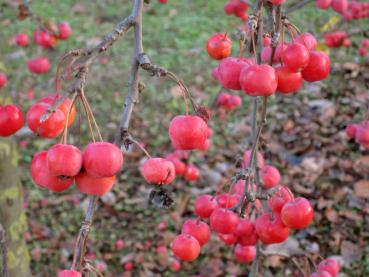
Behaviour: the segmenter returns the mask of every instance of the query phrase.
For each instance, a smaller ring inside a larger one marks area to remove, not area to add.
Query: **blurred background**
[[[193,217],[193,202],[199,194],[214,192],[236,172],[235,158],[242,155],[250,132],[249,117],[251,107],[248,98],[237,92],[242,98],[242,106],[230,112],[215,107],[214,102],[222,87],[211,76],[212,68],[217,67],[217,62],[209,58],[205,50],[206,41],[213,33],[224,32],[231,34],[246,24],[239,19],[224,13],[225,0],[170,0],[165,5],[153,0],[150,5],[145,5],[143,25],[143,40],[145,52],[153,62],[177,74],[187,85],[199,103],[213,107],[213,118],[209,125],[213,130],[212,145],[208,151],[192,153],[187,162],[198,166],[201,178],[193,183],[179,178],[168,187],[176,203],[170,209],[160,209],[148,204],[148,196],[153,187],[144,182],[137,169],[144,155],[136,146],[126,151],[124,168],[114,189],[101,199],[88,242],[88,257],[104,276],[246,276],[246,266],[235,262],[231,247],[224,246],[216,235],[202,249],[202,255],[194,263],[179,263],[171,253],[170,244],[185,219]],[[266,160],[281,171],[283,184],[289,186],[295,194],[311,199],[316,212],[315,221],[310,227],[294,234],[284,246],[268,247],[260,262],[261,276],[295,276],[297,268],[289,257],[306,252],[315,260],[319,257],[336,256],[345,264],[341,276],[369,276],[369,188],[368,183],[369,153],[346,138],[344,129],[348,123],[362,121],[367,115],[369,72],[368,55],[360,56],[358,50],[369,23],[368,19],[340,22],[341,16],[331,10],[318,10],[312,2],[303,8],[290,14],[289,18],[301,31],[313,33],[320,40],[319,48],[329,53],[332,61],[332,73],[324,82],[305,84],[302,90],[292,95],[276,95],[271,98],[267,124],[262,137],[262,147]],[[86,0],[43,1],[33,0],[30,5],[34,14],[57,23],[68,21],[74,31],[70,39],[58,42],[54,49],[42,49],[33,43],[24,49],[15,44],[15,34],[24,32],[32,38],[37,22],[17,19],[18,1],[2,0],[0,4],[0,70],[8,75],[8,84],[0,93],[1,101],[18,103],[24,112],[41,97],[54,91],[54,78],[58,61],[66,51],[96,45],[104,35],[112,31],[116,23],[131,13],[132,1]],[[24,235],[30,255],[31,270],[34,276],[55,276],[58,269],[70,267],[74,243],[87,205],[87,198],[74,187],[61,194],[41,190],[32,183],[29,173],[29,164],[35,152],[50,147],[55,141],[31,137],[15,138],[19,173],[24,193],[23,209],[26,213],[28,226]],[[112,140],[119,121],[124,97],[127,92],[130,65],[132,57],[133,33],[130,32],[99,58],[90,71],[85,91],[105,140]],[[167,131],[168,124],[175,115],[185,113],[180,89],[171,80],[148,76],[147,72],[141,72],[141,77],[146,86],[134,111],[130,134],[146,147],[152,156],[162,156],[172,151]],[[332,30],[352,31],[351,46],[332,49],[325,46],[323,33]],[[51,68],[46,75],[31,75],[27,69],[26,61],[40,55],[50,58]],[[87,125],[82,115],[81,124],[73,124],[69,141],[82,146],[88,144]],[[233,52],[236,56],[238,46],[235,42]]]

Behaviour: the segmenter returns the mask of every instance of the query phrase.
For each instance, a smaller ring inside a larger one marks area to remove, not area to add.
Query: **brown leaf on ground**
[[[338,221],[338,214],[336,210],[329,208],[327,210],[326,208],[325,215],[326,217],[330,222],[335,223]]]
[[[354,188],[354,192],[357,197],[366,198],[368,198],[369,196],[369,181],[367,180],[362,180],[356,183],[355,182]]]
[[[361,259],[361,258],[363,254],[363,248],[357,244],[353,243],[350,241],[349,241],[346,240],[342,242],[341,247],[341,254],[343,257],[345,261],[345,262],[350,263],[355,261]]]

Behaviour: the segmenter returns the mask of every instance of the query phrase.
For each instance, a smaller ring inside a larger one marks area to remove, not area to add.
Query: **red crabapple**
[[[236,235],[232,234],[226,234],[218,233],[218,235],[221,241],[222,240],[226,245],[230,246],[233,245],[238,242],[238,237]]]
[[[345,133],[346,131],[346,136],[350,139],[355,139],[356,133],[356,132],[358,125],[356,124],[349,124],[346,126]]]
[[[276,213],[280,213],[280,212],[285,204],[286,203],[294,199],[294,197],[292,193],[289,189],[288,187],[283,186],[279,188],[277,192],[274,193],[272,197],[268,200],[268,204],[271,210]]]
[[[36,184],[42,188],[47,188],[55,192],[63,192],[71,186],[73,182],[73,178],[59,178],[52,175],[49,171],[47,167],[47,151],[42,151],[35,154],[31,162],[30,169],[31,176],[33,180]]]
[[[269,96],[275,93],[278,83],[278,79],[274,68],[270,66],[265,64],[259,65],[251,65],[243,68],[240,75],[240,83],[243,91],[247,94],[251,96]]]
[[[210,56],[215,59],[218,60],[224,59],[224,58],[228,57],[231,53],[232,46],[232,42],[227,35],[228,34],[217,33],[219,34],[215,34],[208,39],[206,46],[207,51],[209,55]]]
[[[58,107],[65,115],[66,120],[67,118],[68,117],[68,128],[69,127],[72,125],[75,119],[76,113],[76,108],[74,104],[72,108],[71,107],[70,114],[69,111],[72,103],[71,100],[68,98],[66,98]],[[42,103],[46,103],[52,105],[59,100],[62,96],[63,95],[59,94],[52,93],[42,98],[37,102]],[[69,115],[69,118],[68,115],[68,113]]]
[[[299,91],[302,85],[302,77],[300,72],[294,72],[292,71],[288,68],[281,66],[276,68],[275,68],[278,79],[278,82],[277,91],[281,93],[286,94],[290,93],[297,92]]]
[[[186,181],[196,181],[199,177],[200,173],[198,168],[196,166],[192,165],[188,165],[184,174],[183,177]]]
[[[25,47],[26,46],[29,44],[29,39],[28,35],[23,33],[19,33],[18,35],[17,33],[15,40],[16,38],[16,44],[19,46]]]
[[[237,260],[242,263],[249,263],[253,261],[256,255],[256,247],[254,246],[243,246],[239,244],[237,244],[234,251],[235,251],[235,255],[236,259]]]
[[[348,6],[348,1],[346,0],[332,0],[332,1],[331,5],[332,9],[338,13],[342,14],[347,10]]]
[[[66,40],[67,39],[71,36],[72,32],[72,28],[70,26],[68,22],[64,22],[60,23],[58,27],[59,27],[59,31],[58,38],[62,40]]]
[[[32,73],[39,74],[43,74],[49,71],[50,66],[49,61],[47,57],[36,57],[38,58],[29,59],[31,60],[27,61],[27,66],[30,72]]]
[[[309,82],[313,82],[322,80],[326,78],[329,74],[330,70],[330,60],[327,54],[323,52],[319,51],[311,51],[310,54],[310,59],[309,63],[305,69],[301,72],[302,74],[303,79]]]
[[[215,199],[212,195],[208,195],[204,194],[206,195],[200,195],[196,200],[194,206],[195,213],[200,217],[203,218],[209,218],[212,213],[218,206],[218,205]]]
[[[208,129],[207,124],[201,117],[194,115],[181,115],[173,118],[170,123],[169,128],[169,134],[173,147],[180,150],[192,150],[201,148],[204,144],[208,136]]]
[[[11,135],[15,133],[23,126],[24,122],[24,117],[22,112],[18,106],[11,104],[12,105],[8,105],[0,106],[0,137],[6,137]]]
[[[299,197],[286,203],[283,207],[281,211],[281,218],[283,222],[288,228],[295,229],[300,229],[308,227],[311,223],[313,219],[314,215],[314,211],[310,203],[307,199],[302,197]]]
[[[218,70],[219,76],[219,80],[223,87],[227,89],[237,90],[241,90],[240,77],[240,76],[242,69],[251,65],[252,65],[252,61],[249,59],[232,57],[228,57],[228,58],[222,60],[219,64]]]
[[[214,231],[224,234],[229,234],[233,233],[236,229],[238,224],[239,219],[237,214],[230,210],[222,208],[216,208],[212,213],[210,217],[210,225]]]
[[[104,177],[110,177],[118,173],[122,169],[123,163],[123,155],[121,149],[115,145],[111,143],[107,142],[96,142],[88,144],[83,154],[83,165],[89,175],[99,178]]]
[[[309,51],[303,44],[297,43],[291,43],[285,50],[282,55],[282,59],[283,65],[289,69],[294,72],[298,72],[302,70],[309,64],[310,56]]]
[[[288,238],[289,233],[289,229],[283,223],[281,219],[278,214],[266,213],[256,219],[255,224],[256,231],[259,238],[264,244],[280,243],[284,241]]]
[[[231,208],[237,205],[240,199],[240,196],[236,194],[232,195],[228,193],[223,193],[218,196],[217,197],[217,202],[219,207],[224,208]]]
[[[303,45],[310,51],[314,50],[317,46],[317,41],[315,37],[311,34],[307,32],[298,36],[296,40],[296,43],[299,43]]]
[[[47,112],[51,105],[46,103],[37,103],[32,105],[30,109],[28,110],[27,115],[27,123],[29,127],[33,132],[42,137],[47,138],[52,138],[56,137],[63,131],[65,124],[65,115],[60,109],[56,109],[50,116],[46,121],[42,122],[40,121],[42,116]]]
[[[199,242],[200,246],[205,245],[203,244],[207,243],[210,238],[211,232],[209,227],[207,223],[197,219],[187,219],[183,225],[181,230],[182,234],[187,234],[192,236]]]
[[[192,236],[187,234],[182,234],[177,236],[174,240],[172,244],[172,250],[175,256],[181,260],[188,261],[192,261],[196,259],[199,256],[200,252],[200,245],[198,241]]]
[[[48,151],[47,156],[47,166],[51,174],[55,176],[62,176],[71,177],[77,175],[80,171],[82,167],[82,153],[78,148],[73,145],[63,144],[56,144],[51,147]]]
[[[175,169],[173,164],[171,161],[161,158],[149,158],[144,162],[140,168],[140,171],[146,181],[151,184],[160,185],[167,185],[173,181],[175,177]]]
[[[116,176],[104,177],[94,177],[90,175],[86,172],[85,171],[80,173],[75,177],[75,181],[76,185],[80,192],[81,192],[88,195],[103,196],[106,192],[110,191],[114,184],[116,180]]]
[[[319,263],[317,266],[318,271],[325,271],[331,274],[332,277],[334,277],[339,273],[340,269],[340,263],[335,259],[331,258],[327,258]]]
[[[246,150],[244,154],[244,167],[249,167],[249,162],[251,155],[251,150]],[[264,167],[265,162],[264,159],[263,155],[259,152],[257,152],[258,165],[260,168]],[[254,160],[255,162],[255,157]]]
[[[325,10],[329,8],[331,5],[332,0],[316,0],[316,6],[317,8]]]
[[[80,272],[73,270],[64,270],[58,273],[58,277],[82,277],[82,274]]]
[[[260,174],[260,176],[263,183],[263,187],[269,189],[276,186],[280,181],[280,179],[281,177],[279,172],[278,169],[273,166],[265,166],[261,169]]]

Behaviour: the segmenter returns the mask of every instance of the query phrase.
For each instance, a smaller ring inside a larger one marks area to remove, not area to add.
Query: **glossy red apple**
[[[280,181],[281,177],[278,169],[273,166],[268,165],[263,167],[260,172],[260,177],[262,181],[263,185],[264,188],[269,189],[278,185]]]
[[[77,175],[80,171],[82,167],[82,153],[78,148],[73,145],[63,144],[56,144],[51,147],[48,151],[47,156],[47,166],[51,174],[55,176],[62,176],[71,177]]]
[[[280,243],[284,241],[288,238],[289,232],[289,228],[284,225],[281,219],[278,214],[266,213],[256,219],[255,224],[256,231],[259,238],[264,244]]]
[[[172,250],[175,256],[181,260],[186,261],[192,261],[196,259],[199,256],[200,252],[200,245],[198,241],[192,236],[187,234],[182,234],[177,236],[174,240],[172,244]]]
[[[309,64],[310,56],[309,51],[303,44],[297,43],[291,43],[285,50],[282,55],[282,60],[283,66],[287,67],[289,69],[294,72],[299,72],[305,68]]]
[[[70,37],[72,33],[72,29],[69,24],[68,22],[63,22],[61,23],[60,23],[58,27],[59,27],[59,31],[58,38],[62,40],[66,40]]]
[[[140,168],[140,171],[146,181],[151,184],[160,185],[167,185],[173,181],[175,177],[175,168],[172,162],[168,160],[161,158],[149,158],[144,162]]]
[[[10,105],[0,106],[0,136],[2,137],[6,137],[11,135],[17,132],[23,126],[24,122],[24,117],[22,112],[18,106],[12,104]]]
[[[27,66],[30,72],[32,73],[39,74],[43,74],[48,72],[50,67],[49,61],[47,57],[39,57],[31,59],[27,62]]]
[[[234,212],[228,209],[220,208],[216,208],[212,213],[210,217],[210,225],[214,231],[224,234],[229,234],[233,233],[236,229],[239,221],[238,215]]]
[[[203,244],[207,243],[210,238],[211,232],[209,227],[208,224],[200,220],[196,219],[187,219],[183,225],[181,230],[182,234],[187,234],[193,236],[199,242],[200,246],[205,245]]]
[[[251,96],[269,96],[275,93],[278,84],[278,80],[277,75],[274,68],[270,66],[265,64],[259,65],[251,65],[246,67],[242,69],[240,76],[240,83],[243,91],[247,94]]]
[[[228,34],[217,33],[219,34],[215,34],[209,38],[206,45],[206,49],[209,55],[213,58],[217,60],[219,60],[223,59],[227,57],[231,54],[232,45],[232,41],[230,39],[227,35]]]
[[[114,184],[116,180],[116,176],[104,177],[94,177],[88,174],[88,173],[84,171],[80,173],[75,177],[76,187],[83,193],[89,195],[101,196],[110,191]]]
[[[305,69],[301,72],[303,79],[309,82],[313,82],[322,80],[326,78],[329,74],[330,70],[330,60],[328,56],[328,55],[323,52],[319,51],[311,51],[310,54],[310,59],[309,63]]]
[[[278,82],[277,91],[281,93],[286,94],[297,92],[299,91],[301,87],[303,82],[302,77],[300,72],[294,72],[292,71],[288,68],[282,66],[275,68],[278,79]]]
[[[200,195],[196,200],[194,206],[195,213],[200,217],[203,218],[209,218],[212,213],[218,206],[217,202],[213,196],[212,195],[208,195],[204,194],[206,195]]]
[[[25,47],[26,46],[29,44],[29,39],[28,35],[23,33],[19,33],[18,35],[17,33],[15,40],[16,38],[16,44],[19,46]]]
[[[313,219],[314,215],[314,211],[309,201],[303,197],[299,197],[286,203],[283,207],[281,211],[281,218],[283,222],[288,228],[295,229],[300,229],[308,227],[311,223]]]
[[[289,189],[288,187],[283,186],[279,188],[278,189],[268,201],[268,204],[272,211],[279,214],[285,204],[290,201],[294,199],[294,197],[292,193]]]
[[[332,258],[327,258],[319,263],[317,266],[318,271],[325,271],[329,273],[333,277],[334,277],[339,273],[340,269],[340,264],[336,259]]]
[[[254,246],[243,246],[239,244],[237,244],[234,251],[235,253],[236,260],[242,263],[249,263],[253,261],[256,255],[256,247]]]
[[[250,59],[230,57],[227,58],[222,60],[219,65],[218,69],[219,79],[224,88],[228,89],[237,90],[241,90],[240,78],[241,70],[246,67],[250,66],[253,63]]]

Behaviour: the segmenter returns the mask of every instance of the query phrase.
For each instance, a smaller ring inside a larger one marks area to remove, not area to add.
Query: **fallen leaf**
[[[368,198],[369,196],[369,181],[365,180],[358,181],[360,182],[355,183],[354,188],[354,192],[357,197],[366,198]]]

